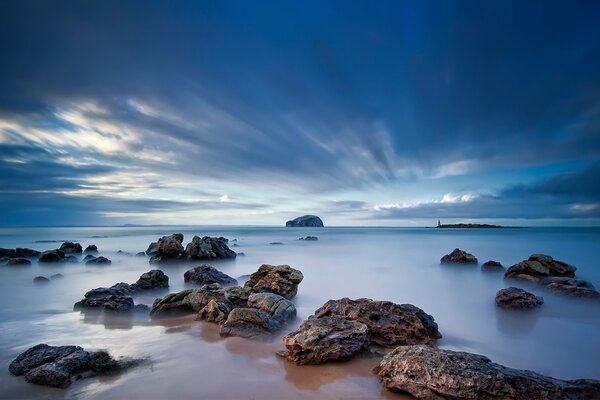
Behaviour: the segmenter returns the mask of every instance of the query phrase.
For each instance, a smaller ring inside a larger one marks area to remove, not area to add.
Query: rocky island
[[[318,216],[312,215],[305,215],[286,222],[286,227],[324,227],[323,222]]]

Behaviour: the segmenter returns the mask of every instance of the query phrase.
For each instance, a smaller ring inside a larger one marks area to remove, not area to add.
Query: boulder
[[[450,253],[446,255],[441,258],[440,262],[443,264],[477,264],[478,262],[477,258],[471,254],[457,248]]]
[[[374,370],[386,388],[393,391],[406,392],[419,399],[499,399],[512,399],[519,400],[542,399],[554,400],[563,399],[589,399],[600,398],[600,381],[588,380],[561,380],[541,375],[531,371],[513,369],[494,363],[487,357],[475,354],[445,350],[419,345],[414,346],[401,346],[388,353]]]
[[[205,265],[195,267],[189,270],[184,273],[184,282],[188,283],[192,283],[201,285],[206,284],[216,283],[224,285],[237,285],[237,280],[209,265]]]
[[[89,254],[87,255],[80,261],[85,262],[86,262],[90,260],[92,260],[96,258],[96,256]]]
[[[28,382],[43,385],[62,388],[69,386],[73,380],[82,377],[87,377],[119,370],[137,364],[141,360],[115,360],[106,351],[88,352],[78,346],[49,346],[45,344],[39,344],[18,355],[9,366],[10,373],[18,376],[23,375]]]
[[[136,256],[139,257],[145,257],[146,255],[146,253],[144,252],[140,252],[136,253]]]
[[[138,280],[132,286],[131,290],[135,291],[142,290],[146,290],[162,288],[169,288],[169,279],[167,275],[165,275],[163,271],[154,269],[142,274]]]
[[[296,309],[293,303],[283,297],[273,293],[254,293],[249,296],[247,301],[248,307],[255,308],[266,312],[277,321],[282,324],[296,317]]]
[[[221,326],[219,334],[224,337],[231,336],[235,336],[249,338],[271,334],[280,329],[280,323],[271,317],[267,312],[253,308],[235,308],[230,311],[226,320]]]
[[[537,281],[541,278],[550,277],[574,277],[576,269],[577,268],[564,262],[556,260],[549,256],[540,254],[533,254],[526,260],[520,262],[510,267],[505,274],[505,278],[523,279],[531,281]]]
[[[31,265],[31,261],[29,259],[23,258],[11,258],[13,259],[9,259],[6,265],[11,266],[30,265]]]
[[[77,254],[82,253],[83,250],[81,244],[72,242],[65,242],[58,248],[66,254]]]
[[[145,253],[148,256],[152,256],[157,254],[157,246],[158,246],[157,242],[152,242],[147,249]]]
[[[187,246],[185,251],[188,259],[193,260],[218,259],[219,258],[236,258],[236,253],[227,246],[228,239],[221,237],[212,237],[206,236],[201,238],[195,235]]]
[[[320,364],[330,361],[338,361],[345,360],[366,349],[369,343],[368,327],[361,322],[349,320],[340,316],[327,316],[325,317],[303,321],[297,330],[285,336],[283,340],[286,349],[278,354],[297,364]]]
[[[543,298],[515,287],[511,287],[499,290],[496,294],[495,301],[498,306],[502,308],[519,309],[529,309],[541,306],[544,302]]]
[[[364,298],[353,300],[346,298],[336,300],[330,300],[313,313],[316,319],[329,316],[340,316],[353,321],[358,321],[368,326],[370,343],[386,347],[417,344],[434,345],[437,339],[441,338],[437,325],[433,317],[417,307],[410,304],[397,304],[387,301],[376,301]]]
[[[504,270],[504,268],[500,262],[490,260],[482,264],[481,269],[485,271],[497,271]]]
[[[217,284],[208,284],[196,289],[190,289],[175,293],[171,293],[160,299],[155,300],[150,314],[154,317],[158,317],[174,313],[189,313],[198,312],[208,305],[211,300],[225,305],[230,309],[241,307],[247,307],[247,303],[250,293],[250,289],[237,286],[224,288]]]
[[[594,299],[600,299],[600,292],[598,292],[592,284],[584,280],[577,279],[566,277],[549,277],[541,279],[540,283],[545,286],[545,288],[554,293],[564,295],[583,298]]]
[[[322,220],[318,216],[312,215],[303,215],[305,216],[298,217],[292,220],[286,221],[286,227],[324,227]]]
[[[97,256],[99,257],[94,257],[85,261],[86,265],[109,265],[113,262],[107,258],[102,256]]]
[[[91,253],[95,254],[98,253],[98,250],[96,245],[88,245],[85,250],[84,252],[87,253]]]
[[[108,295],[101,297],[87,297],[74,304],[74,311],[84,311],[87,309],[103,309],[107,311],[122,312],[129,312],[134,310],[134,301],[129,295]]]
[[[54,274],[49,277],[52,279],[58,279],[63,278],[63,274],[57,273],[58,274]]]
[[[224,322],[227,318],[231,310],[227,304],[223,302],[218,302],[214,300],[210,300],[206,306],[200,310],[198,314],[197,319],[202,320],[209,322],[220,323]]]
[[[35,284],[43,284],[50,283],[50,280],[46,277],[42,276],[38,276],[32,279]]]
[[[305,237],[301,237],[297,240],[310,241],[317,241],[318,239],[318,237],[316,236],[307,236]]]
[[[43,252],[39,255],[38,262],[43,263],[49,263],[60,262],[64,261],[65,253],[61,250],[56,249],[54,250],[50,250]]]
[[[0,248],[0,258],[29,258],[38,257],[41,253],[41,252],[27,248],[22,248],[10,249]]]
[[[152,254],[150,261],[155,263],[184,258],[184,249],[182,244],[183,240],[183,234],[179,233],[168,236],[164,236],[157,241],[155,248],[152,248],[152,243],[147,252],[148,254]]]
[[[301,272],[287,265],[279,265],[277,266],[264,264],[259,267],[257,272],[251,274],[244,287],[249,288],[253,293],[268,292],[275,293],[287,299],[291,299],[296,295],[298,284],[303,280],[303,276]]]

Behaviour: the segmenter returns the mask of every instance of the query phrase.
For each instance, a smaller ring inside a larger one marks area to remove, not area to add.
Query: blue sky
[[[283,224],[287,219],[307,213],[319,214],[328,225],[430,225],[442,221],[479,221],[529,225],[597,225],[600,220],[600,39],[599,2],[524,1],[364,1],[214,1],[182,2],[132,1],[17,1],[2,3],[0,25],[0,225],[221,224]]]

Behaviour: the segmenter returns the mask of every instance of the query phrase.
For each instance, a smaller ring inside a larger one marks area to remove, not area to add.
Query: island
[[[436,228],[510,228],[512,227],[498,225],[488,224],[480,224],[468,223],[446,224],[441,224],[439,220],[437,225]]]
[[[312,215],[305,215],[286,222],[286,227],[324,227],[322,220],[318,216]]]

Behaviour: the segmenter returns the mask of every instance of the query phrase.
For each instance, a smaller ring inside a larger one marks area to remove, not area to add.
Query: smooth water
[[[502,273],[480,271],[478,266],[439,265],[439,257],[458,247],[478,256],[480,263],[492,259],[509,266],[535,253],[544,253],[578,267],[576,276],[600,287],[600,228],[548,228],[445,230],[421,228],[300,228],[230,227],[122,227],[114,228],[40,228],[0,229],[0,248],[28,247],[40,250],[56,248],[65,240],[97,245],[101,254],[113,260],[110,266],[88,266],[84,264],[38,265],[0,268],[0,399],[121,399],[305,399],[312,398],[335,399],[406,398],[384,390],[370,370],[379,360],[369,355],[344,363],[297,367],[274,355],[282,347],[280,338],[329,299],[365,297],[414,304],[435,317],[443,337],[438,343],[439,347],[483,354],[499,363],[516,368],[532,370],[562,379],[600,378],[600,304],[562,297],[541,291],[538,287],[516,282],[504,282]],[[231,249],[246,254],[234,260],[211,261],[211,265],[236,278],[252,273],[262,264],[288,264],[302,271],[305,277],[294,300],[299,317],[270,343],[236,338],[220,339],[217,325],[196,321],[193,316],[152,321],[146,317],[88,316],[72,311],[73,304],[89,289],[121,282],[134,283],[143,272],[160,267],[170,277],[170,290],[133,298],[138,303],[151,304],[155,298],[184,289],[183,272],[199,263],[151,266],[147,259],[134,256],[162,235],[183,231],[186,244],[194,234],[236,238],[238,246]],[[19,353],[37,343],[80,345],[87,349],[107,349],[116,356],[149,357],[149,362],[120,375],[78,381],[66,390],[35,386],[7,373],[8,364]],[[522,312],[499,310],[493,302],[496,291],[510,285],[522,287],[544,297],[545,303],[539,310]],[[37,275],[64,274],[47,285],[34,285],[32,279]],[[320,237],[316,242],[296,240],[308,234]],[[276,240],[284,245],[269,245]],[[117,254],[118,249],[132,254]]]

